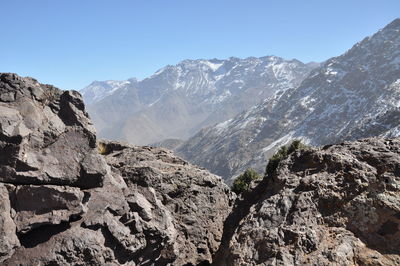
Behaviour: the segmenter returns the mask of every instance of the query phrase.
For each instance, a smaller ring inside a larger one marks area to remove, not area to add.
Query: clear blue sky
[[[290,59],[295,58],[305,62],[312,61],[322,61],[342,53],[358,41],[380,29],[400,15],[400,0],[293,0],[289,1],[245,0],[240,1],[234,0],[106,0],[1,0],[0,30],[0,72],[15,72],[21,75],[36,77],[40,82],[53,84],[63,89],[80,89],[94,80],[125,79],[132,77],[144,78],[167,64],[174,64],[184,59],[241,57],[275,55]]]

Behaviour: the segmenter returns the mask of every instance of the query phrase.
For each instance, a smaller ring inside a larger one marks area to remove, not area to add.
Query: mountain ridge
[[[297,60],[287,60],[274,56],[252,57],[243,59],[232,57],[226,60],[212,59],[185,60],[175,65],[168,65],[160,69],[151,76],[140,81],[134,80],[120,81],[123,87],[113,86],[106,82],[103,88],[97,88],[98,82],[80,91],[88,105],[88,110],[98,130],[101,137],[120,139],[138,144],[147,144],[171,138],[185,139],[189,137],[201,128],[230,118],[270,95],[275,91],[294,87],[315,67],[315,63],[304,64]],[[96,96],[93,90],[98,90],[100,95],[94,100]]]
[[[310,74],[297,88],[293,88],[283,91],[279,91],[262,103],[251,108],[232,119],[202,130],[179,147],[177,151],[183,157],[216,173],[228,179],[239,174],[248,167],[255,167],[259,171],[263,171],[268,159],[279,146],[287,144],[290,140],[298,138],[309,144],[318,146],[353,139],[380,135],[390,137],[398,136],[399,123],[394,118],[398,117],[398,109],[400,101],[399,82],[400,72],[400,19],[397,19],[375,34],[360,41],[342,55],[327,60],[318,68],[312,70]],[[381,125],[374,125],[375,121],[381,121]],[[370,130],[363,132],[362,128]]]

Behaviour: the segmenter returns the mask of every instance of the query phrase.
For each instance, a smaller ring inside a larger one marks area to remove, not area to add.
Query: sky
[[[141,0],[0,0],[0,52],[0,72],[13,72],[23,76],[31,76],[43,83],[52,84],[62,89],[81,89],[95,80],[122,80],[134,77],[141,79],[149,76],[166,65],[173,65],[184,59],[202,59],[240,57],[275,55],[288,59],[295,58],[304,62],[316,61],[321,62],[331,57],[339,55],[349,49],[352,45],[382,28],[396,18],[400,17],[400,0],[337,0],[333,1],[311,0]]]

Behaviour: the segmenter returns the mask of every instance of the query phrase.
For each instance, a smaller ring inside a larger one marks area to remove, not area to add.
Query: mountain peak
[[[265,168],[266,161],[280,146],[288,144],[292,139],[300,139],[312,145],[322,145],[372,136],[380,136],[395,137],[400,136],[399,126],[400,86],[399,88],[400,65],[400,20],[395,20],[382,30],[358,43],[342,55],[329,59],[319,67],[313,70],[311,74],[301,82],[300,86],[280,92],[258,105],[238,115],[230,120],[202,131],[181,145],[178,150],[187,159],[210,170],[215,173],[226,178],[231,178],[241,173],[248,167],[254,167],[261,171]],[[232,155],[228,160],[226,154]]]
[[[392,29],[400,29],[400,18],[397,18],[394,20],[386,26],[385,26],[383,30]]]
[[[268,97],[278,90],[284,90],[296,87],[309,73],[314,68],[297,60],[285,60],[279,57],[269,56],[267,57],[250,57],[242,59],[232,57],[226,60],[218,59],[190,59],[184,60],[174,65],[169,65],[159,70],[153,75],[134,84],[112,84],[105,82],[101,86],[94,86],[84,89],[83,95],[89,107],[89,111],[101,137],[128,140],[136,144],[147,144],[173,138],[186,139],[200,128],[231,118],[235,115]]]

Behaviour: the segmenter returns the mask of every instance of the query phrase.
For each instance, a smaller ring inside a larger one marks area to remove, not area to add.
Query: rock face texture
[[[380,139],[376,138],[344,143],[339,145],[327,146],[321,149],[310,149],[296,152],[287,159],[281,162],[275,173],[267,177],[248,195],[235,208],[227,220],[222,244],[215,260],[215,265],[400,265],[400,139]]]
[[[80,94],[73,91],[61,91],[49,85],[44,85],[31,78],[22,78],[14,74],[0,74],[0,264],[5,265],[161,265],[207,264],[211,262],[221,240],[224,221],[228,214],[235,197],[221,179],[174,156],[168,151],[158,148],[124,146],[118,143],[101,142],[99,154],[95,131],[87,114]]]
[[[105,172],[104,164],[101,158],[96,152],[96,139],[94,127],[86,115],[81,97],[77,92],[69,91],[63,92],[51,86],[39,84],[36,80],[28,78],[23,79],[13,74],[1,74],[0,79],[0,130],[0,147],[2,151],[0,158],[0,182],[33,185],[60,185],[79,186],[87,188],[101,186]]]
[[[290,265],[400,265],[400,140],[376,138],[298,151],[279,164],[276,171],[262,180],[254,189],[237,199],[219,177],[188,163],[162,148],[138,147],[107,141],[98,141],[85,111],[81,96],[76,92],[59,90],[51,86],[40,84],[32,78],[22,78],[14,74],[0,74],[0,163],[0,264],[5,265]]]
[[[169,65],[161,69],[151,76],[140,81],[136,80],[95,82],[80,91],[88,105],[88,110],[98,131],[100,137],[127,141],[137,145],[149,144],[162,141],[166,139],[186,139],[196,133],[200,128],[220,122],[231,118],[242,111],[258,103],[278,90],[284,90],[295,87],[319,64],[313,63],[305,64],[297,60],[287,60],[274,56],[267,56],[258,58],[252,57],[244,59],[234,58],[223,60],[214,59],[208,60],[185,60],[174,66]]]
[[[300,139],[315,146],[375,136],[396,137],[400,135],[400,19],[397,19],[372,36],[365,39],[355,45],[343,55],[329,59],[318,68],[314,69],[310,74],[297,88],[281,91],[263,102],[232,119],[201,131],[179,147],[177,152],[184,158],[213,172],[228,179],[241,173],[249,166],[263,172],[267,160],[280,146],[288,143],[293,139]]]
[[[221,240],[224,222],[234,201],[235,197],[221,180],[207,171],[193,166],[175,156],[169,151],[159,148],[124,146],[116,142],[103,142],[105,149],[107,163],[122,176],[128,187],[134,187],[138,194],[131,193],[127,201],[133,210],[137,210],[140,217],[147,221],[154,227],[159,227],[160,234],[167,230],[173,237],[172,253],[175,257],[174,264],[190,264],[197,265],[198,263],[211,262],[211,258],[218,248]],[[153,206],[157,206],[159,210],[155,211]],[[173,226],[165,228],[170,222]],[[153,256],[149,252],[146,256]]]

